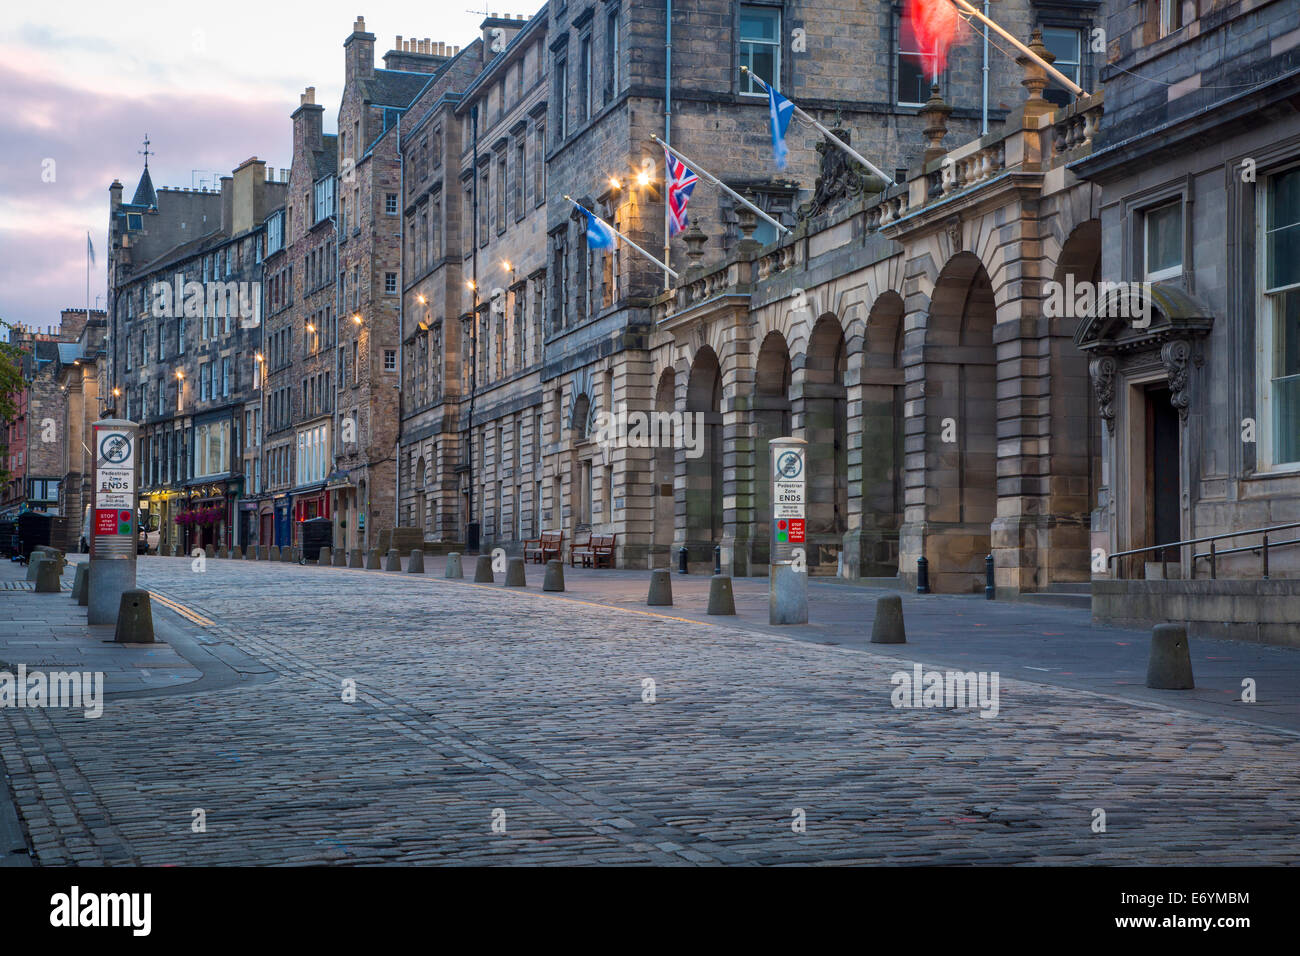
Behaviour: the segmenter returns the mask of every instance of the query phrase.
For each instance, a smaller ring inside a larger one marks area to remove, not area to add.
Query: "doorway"
[[[1146,481],[1145,496],[1150,505],[1146,510],[1145,538],[1148,546],[1177,542],[1181,537],[1180,490],[1180,431],[1178,414],[1171,402],[1171,393],[1166,383],[1146,387],[1144,391],[1146,424]],[[1166,555],[1172,563],[1179,560],[1179,553],[1175,551]],[[1155,552],[1149,559],[1160,561],[1161,553]]]

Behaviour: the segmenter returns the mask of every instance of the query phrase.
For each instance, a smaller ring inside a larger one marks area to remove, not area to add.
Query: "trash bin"
[[[304,561],[313,563],[318,561],[320,549],[324,547],[333,547],[332,530],[332,522],[330,518],[319,517],[302,521],[302,556]]]
[[[52,519],[50,515],[34,512],[27,512],[20,515],[17,522],[20,543],[19,550],[25,561],[30,559],[31,553],[38,546],[51,544]]]

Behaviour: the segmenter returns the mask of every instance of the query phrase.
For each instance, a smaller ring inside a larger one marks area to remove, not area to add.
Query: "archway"
[[[802,391],[804,432],[810,464],[807,492],[807,532],[809,569],[832,573],[847,529],[848,499],[847,398],[845,386],[846,348],[842,327],[835,317],[827,315],[817,321],[810,336],[805,359]]]
[[[661,429],[656,429],[655,437],[659,439],[653,450],[653,519],[651,567],[660,567],[671,563],[671,547],[675,530],[675,507],[674,480],[675,458],[673,443]],[[654,411],[669,414],[673,412],[676,402],[676,377],[673,369],[666,369],[660,377],[656,393]]]
[[[426,461],[422,457],[418,460],[415,470],[415,476],[413,486],[415,493],[415,506],[414,525],[424,531],[428,528],[426,483],[427,477]]]
[[[756,365],[754,393],[752,408],[755,427],[755,523],[752,547],[754,564],[770,564],[771,539],[771,467],[769,445],[772,439],[792,435],[792,417],[790,391],[792,373],[788,346],[782,333],[772,331],[766,336],[761,345]]]
[[[902,356],[904,301],[896,291],[883,292],[873,304],[867,320],[860,371],[861,393],[860,429],[861,483],[850,491],[861,492],[861,534],[856,545],[848,535],[848,573],[852,576],[892,576],[898,573],[899,532],[904,508],[903,455],[903,425],[904,421]]]
[[[991,526],[996,514],[997,488],[996,461],[997,410],[996,359],[992,332],[997,319],[991,283],[981,261],[972,253],[960,253],[946,264],[934,289],[925,339],[925,519],[923,551],[929,565],[932,590],[969,593],[983,588],[985,558],[991,548]]]
[[[685,449],[686,489],[686,543],[689,561],[712,564],[712,548],[721,542],[724,530],[723,489],[722,376],[717,356],[709,346],[703,346],[696,355],[687,384],[686,412],[692,415],[697,437],[702,437],[697,454],[690,448]],[[703,435],[699,436],[701,423]]]

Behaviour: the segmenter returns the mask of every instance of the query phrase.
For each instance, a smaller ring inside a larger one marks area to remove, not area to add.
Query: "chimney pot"
[[[364,17],[359,15],[358,15],[354,24],[354,33],[362,33],[366,32]]]
[[[402,35],[396,35],[395,45],[395,49],[399,51],[403,50],[403,39]]]

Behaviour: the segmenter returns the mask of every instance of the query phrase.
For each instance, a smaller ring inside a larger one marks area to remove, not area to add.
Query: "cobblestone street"
[[[189,630],[199,651],[248,679],[211,690],[173,686],[110,697],[99,720],[52,708],[0,710],[0,753],[40,864],[573,863],[1211,863],[1264,864],[1300,862],[1300,751],[1294,734],[1002,675],[999,714],[984,720],[978,710],[894,709],[890,675],[920,659],[901,646],[897,658],[743,630],[721,619],[699,622],[539,593],[536,579],[526,592],[422,576],[213,560],[200,575],[185,560],[141,559],[140,584],[189,611],[187,620],[155,600],[159,629]],[[4,593],[9,612],[67,596]],[[206,832],[192,832],[194,810],[206,811]],[[1092,832],[1096,808],[1106,811],[1106,833]],[[356,681],[356,702],[344,701],[346,681]],[[807,831],[791,828],[801,808]]]

